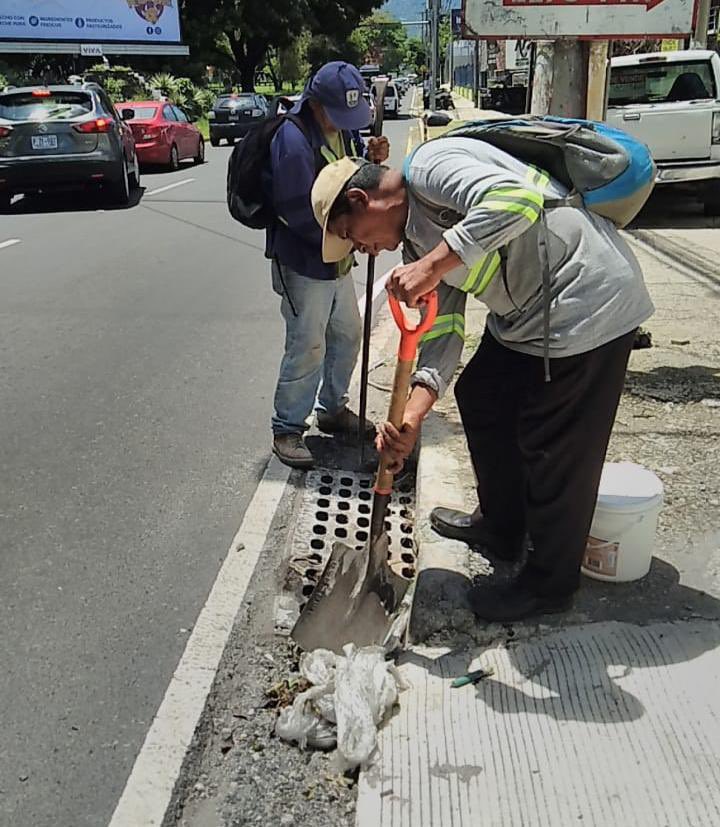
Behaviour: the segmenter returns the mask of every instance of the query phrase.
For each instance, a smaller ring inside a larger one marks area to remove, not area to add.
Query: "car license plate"
[[[43,135],[41,136],[32,136],[31,139],[33,150],[37,150],[58,149],[58,140],[56,135]]]
[[[230,121],[238,121],[239,119],[239,113],[230,113],[229,118]]]

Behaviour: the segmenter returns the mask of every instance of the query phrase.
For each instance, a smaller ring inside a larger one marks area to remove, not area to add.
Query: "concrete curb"
[[[433,635],[452,629],[454,634],[471,634],[476,624],[475,618],[466,604],[466,595],[470,584],[465,563],[467,548],[464,544],[442,538],[431,529],[429,518],[431,510],[439,505],[460,509],[467,506],[461,481],[468,478],[468,471],[458,453],[448,449],[447,442],[460,436],[452,426],[436,413],[431,413],[424,425],[417,472],[415,536],[417,548],[418,569],[408,635],[411,645],[423,642]]]

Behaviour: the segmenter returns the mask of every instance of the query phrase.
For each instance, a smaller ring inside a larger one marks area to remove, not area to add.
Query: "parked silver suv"
[[[140,176],[132,131],[121,118],[104,90],[98,84],[86,84],[81,86],[48,86],[7,89],[0,94],[0,210],[8,208],[13,195],[81,185],[103,185],[114,204],[127,205],[132,188],[139,186]]]

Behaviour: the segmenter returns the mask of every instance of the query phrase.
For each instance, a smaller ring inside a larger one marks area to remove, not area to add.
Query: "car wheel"
[[[218,147],[220,144],[220,139],[212,136],[210,138],[210,142],[213,147]]]
[[[135,158],[134,169],[132,173],[130,181],[131,189],[140,189],[140,166],[138,158],[136,154]]]
[[[236,139],[234,138],[228,138],[227,141],[228,146],[234,146],[236,141]]]
[[[121,171],[119,180],[111,185],[109,192],[112,203],[121,206],[127,206],[130,200],[130,178],[127,166],[127,162],[124,158],[121,165]]]
[[[205,160],[205,144],[204,139],[200,138],[198,145],[197,155],[195,156],[194,163],[197,165],[203,164]]]
[[[170,148],[169,168],[173,171],[177,171],[180,166],[180,161],[179,152],[177,147],[174,143]]]
[[[5,213],[9,211],[11,206],[12,195],[4,193],[0,193],[0,213]]]

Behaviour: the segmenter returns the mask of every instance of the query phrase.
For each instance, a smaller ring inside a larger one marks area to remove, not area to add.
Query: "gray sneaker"
[[[319,430],[328,434],[343,434],[354,435],[358,434],[359,416],[347,407],[335,415],[331,415],[325,412],[318,411],[317,416],[317,422]],[[375,436],[376,430],[372,422],[366,420],[364,426],[366,437],[370,438]]]
[[[301,433],[274,434],[272,451],[283,463],[292,468],[307,469],[311,468],[315,465],[315,460],[312,454],[305,444]]]

